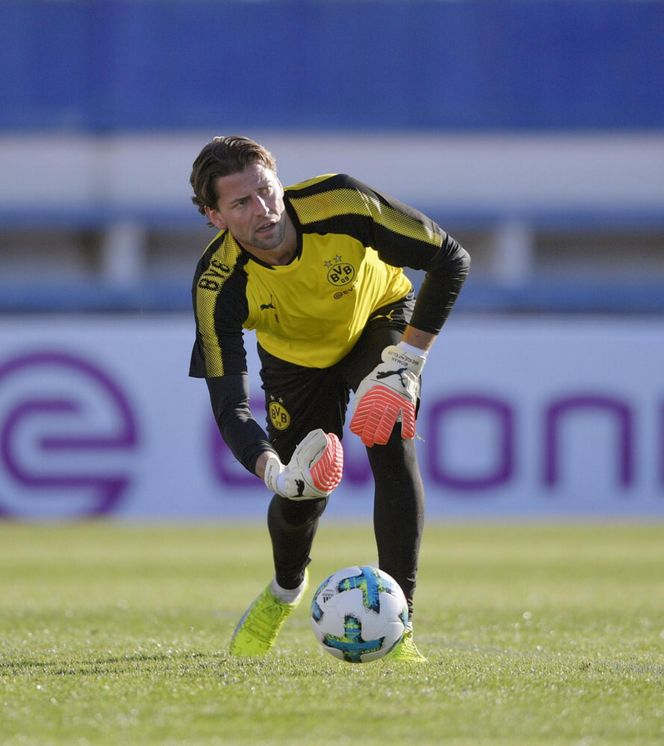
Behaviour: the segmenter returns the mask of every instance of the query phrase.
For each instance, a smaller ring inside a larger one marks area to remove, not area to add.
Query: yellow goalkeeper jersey
[[[345,175],[323,175],[287,188],[283,198],[298,235],[298,250],[294,259],[286,266],[268,266],[245,252],[228,231],[220,232],[207,247],[197,267],[192,288],[196,323],[196,337],[189,374],[198,377],[215,377],[247,371],[242,330],[255,330],[258,343],[272,355],[300,366],[323,368],[337,363],[352,349],[374,311],[409,294],[413,288],[402,267],[427,268],[447,237],[438,225],[421,213]]]

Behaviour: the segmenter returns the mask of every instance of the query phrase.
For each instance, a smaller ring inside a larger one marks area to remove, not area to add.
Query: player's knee
[[[381,446],[377,445],[367,449],[369,461],[375,477],[381,474],[399,474],[404,472],[413,473],[418,471],[417,457],[414,440],[410,439],[402,439],[400,433],[395,430],[386,444]]]

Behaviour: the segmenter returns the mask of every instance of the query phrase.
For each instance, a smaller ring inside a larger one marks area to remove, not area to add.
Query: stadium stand
[[[664,57],[661,44],[664,4],[643,2],[488,2],[275,0],[271,2],[151,0],[58,1],[9,0],[0,6],[0,164],[0,311],[102,310],[180,311],[189,308],[189,282],[193,264],[210,233],[189,202],[188,167],[203,143],[217,132],[242,132],[260,138],[280,158],[284,184],[331,170],[349,172],[429,212],[472,252],[475,268],[459,305],[464,310],[664,312]]]

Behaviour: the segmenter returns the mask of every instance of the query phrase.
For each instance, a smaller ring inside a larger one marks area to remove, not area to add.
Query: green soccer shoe
[[[425,656],[420,653],[415,644],[413,637],[413,630],[412,626],[408,626],[402,638],[394,647],[391,651],[384,656],[384,660],[391,662],[418,663],[423,663],[427,660]]]
[[[274,645],[278,635],[285,621],[298,606],[308,585],[308,572],[306,572],[303,584],[297,598],[291,603],[285,603],[273,595],[271,581],[248,608],[238,623],[231,638],[229,649],[231,655],[241,657],[261,657],[266,655]]]

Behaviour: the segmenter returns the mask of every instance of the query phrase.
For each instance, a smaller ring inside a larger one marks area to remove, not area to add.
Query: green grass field
[[[0,743],[5,744],[439,744],[577,744],[664,744],[664,525],[427,525],[423,546],[415,623],[417,643],[429,662],[415,667],[379,662],[361,665],[340,663],[319,649],[310,630],[305,603],[289,621],[274,653],[260,661],[232,660],[224,651],[236,619],[272,574],[266,531],[261,524],[151,527],[86,523],[66,526],[0,525]],[[370,526],[322,523],[315,547],[311,589],[329,573],[345,565],[376,562]]]

